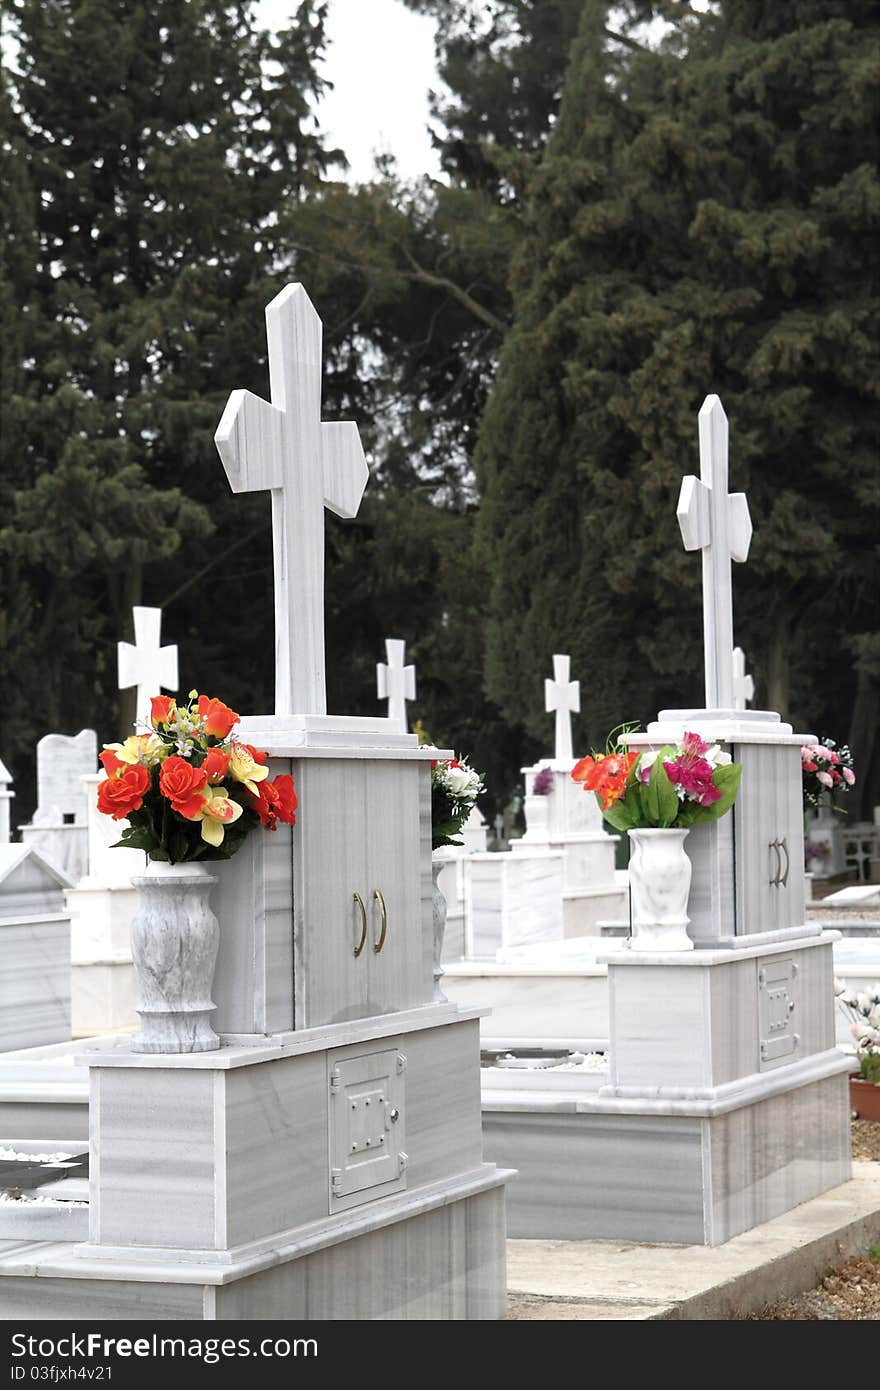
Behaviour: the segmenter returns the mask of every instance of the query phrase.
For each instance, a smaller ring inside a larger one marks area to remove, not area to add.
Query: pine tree
[[[696,469],[696,414],[705,393],[718,392],[731,420],[732,488],[747,490],[756,528],[750,563],[736,572],[736,634],[759,678],[759,701],[845,737],[856,684],[855,655],[868,682],[877,492],[872,419],[876,406],[877,225],[880,205],[875,159],[880,15],[872,2],[779,4],[724,0],[717,13],[682,15],[655,50],[608,39],[606,5],[588,0],[551,141],[531,184],[530,229],[514,277],[515,321],[482,425],[476,465],[483,499],[478,540],[492,579],[487,667],[488,689],[510,718],[534,730],[542,719],[535,675],[554,649],[570,650],[584,681],[593,742],[623,717],[648,718],[660,706],[700,702],[702,669],[698,563],[682,551],[674,511],[681,475]]]
[[[166,636],[183,644],[183,682],[217,683],[228,700],[259,708],[271,689],[271,547],[266,498],[231,498],[213,444],[213,432],[231,385],[265,386],[265,349],[255,329],[290,260],[278,236],[278,209],[288,197],[304,197],[337,153],[323,150],[309,109],[322,85],[314,69],[322,47],[325,5],[302,0],[288,30],[273,41],[255,27],[251,4],[228,0],[17,0],[13,8],[14,70],[5,74],[14,122],[21,206],[33,208],[30,262],[7,277],[8,312],[18,320],[13,409],[4,399],[2,484],[8,504],[0,521],[0,557],[15,586],[3,606],[29,617],[4,654],[2,680],[19,717],[18,757],[30,760],[33,738],[51,728],[70,731],[98,719],[104,736],[115,735],[115,642],[127,635],[133,602],[166,606]],[[39,662],[39,683],[21,682],[29,658]],[[266,612],[266,625],[254,625],[253,610]]]

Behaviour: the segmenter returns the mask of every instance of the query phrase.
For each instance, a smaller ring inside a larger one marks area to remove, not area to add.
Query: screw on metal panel
[[[407,1059],[405,1055],[398,1052],[396,1060],[396,1068],[397,1074],[402,1074],[405,1070],[407,1066]]]

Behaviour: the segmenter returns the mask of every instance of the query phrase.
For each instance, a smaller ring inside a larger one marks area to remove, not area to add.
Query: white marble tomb
[[[65,875],[28,844],[0,844],[0,1051],[32,1047],[69,1040],[71,1029],[70,1000],[70,921],[63,894],[70,884]]]
[[[498,1318],[505,1308],[504,1188],[509,1175],[483,1160],[480,1114],[479,1011],[433,1003],[430,822],[430,751],[382,721],[325,714],[323,620],[323,509],[355,514],[367,475],[356,426],[320,421],[321,324],[301,285],[290,285],[267,308],[272,405],[246,392],[233,392],[217,433],[218,449],[233,487],[271,489],[276,553],[276,714],[242,719],[241,736],[270,752],[270,773],[293,772],[302,809],[296,826],[251,835],[237,857],[218,865],[212,904],[222,927],[213,1022],[223,1041],[218,1052],[167,1056],[131,1053],[124,1039],[84,1050],[90,1090],[89,1240],[29,1244],[0,1251],[0,1316],[193,1320]]]
[[[97,736],[94,730],[85,729],[75,736],[48,734],[38,741],[36,753],[37,771],[37,806],[30,824],[20,827],[22,842],[36,850],[74,883],[86,872],[88,847],[88,804],[81,777],[95,772],[97,765]]]
[[[692,729],[728,747],[744,771],[737,803],[727,818],[692,828],[686,845],[694,873],[689,908],[694,951],[664,955],[623,949],[608,952],[609,1069],[603,1082],[526,1068],[513,1082],[484,1074],[484,1128],[488,1156],[520,1170],[507,1202],[511,1236],[563,1238],[598,1237],[717,1244],[847,1180],[850,1174],[848,1059],[835,1046],[832,950],[835,935],[805,922],[800,745],[814,736],[797,734],[774,713],[734,709],[730,558],[746,559],[751,528],[745,497],[727,493],[727,421],[718,398],[709,396],[700,411],[701,478],[684,480],[678,513],[686,547],[703,549],[706,708],[666,711],[630,744],[656,748]]]

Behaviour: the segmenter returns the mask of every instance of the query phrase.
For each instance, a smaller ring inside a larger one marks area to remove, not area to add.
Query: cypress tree
[[[682,551],[674,511],[681,476],[696,469],[696,414],[706,393],[719,393],[731,422],[731,488],[748,492],[756,532],[748,566],[735,568],[736,634],[758,678],[758,701],[845,737],[858,683],[870,687],[877,490],[875,461],[877,234],[880,200],[875,162],[880,16],[876,3],[723,1],[716,13],[681,15],[655,49],[608,39],[606,5],[588,0],[564,89],[559,119],[531,184],[529,235],[514,272],[515,319],[481,428],[476,467],[482,498],[478,543],[492,578],[486,669],[487,688],[512,720],[530,730],[542,726],[539,677],[554,650],[569,650],[585,684],[586,736],[595,743],[622,717],[647,719],[662,705],[700,703],[702,679],[699,562]],[[863,771],[872,754],[859,733]]]

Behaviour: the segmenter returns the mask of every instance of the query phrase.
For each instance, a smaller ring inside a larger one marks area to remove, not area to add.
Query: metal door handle
[[[358,957],[361,953],[364,947],[367,935],[367,915],[365,906],[363,900],[356,891],[353,895],[353,901],[357,906],[361,915],[361,930],[359,942],[354,946],[354,956]]]
[[[778,886],[781,873],[781,859],[779,849],[778,841],[775,839],[769,843],[769,851],[775,852],[776,860],[776,868],[775,873],[771,870],[769,878],[769,886]]]
[[[387,917],[387,910],[384,898],[382,892],[376,887],[373,896],[374,900],[378,903],[381,917],[381,928],[379,937],[373,946],[374,953],[378,954],[383,948],[386,939],[388,922]]]
[[[780,886],[787,886],[787,882],[789,874],[790,864],[790,859],[786,837],[780,841],[780,849],[785,853],[785,870],[780,879]],[[781,868],[781,860],[780,865]]]

